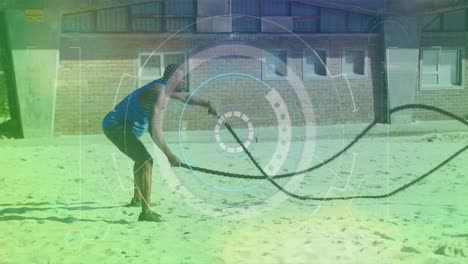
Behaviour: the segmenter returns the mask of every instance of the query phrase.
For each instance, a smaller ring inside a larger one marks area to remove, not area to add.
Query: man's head
[[[175,64],[170,64],[166,66],[162,80],[166,85],[172,92],[179,92],[184,90],[185,84],[185,80],[184,75],[183,68],[181,65]]]

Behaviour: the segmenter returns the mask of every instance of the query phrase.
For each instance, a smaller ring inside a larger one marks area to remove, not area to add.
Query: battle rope
[[[386,194],[378,195],[372,195],[336,197],[315,197],[298,195],[290,192],[276,183],[273,179],[290,177],[301,174],[313,171],[332,161],[344,153],[363,137],[378,123],[376,119],[369,125],[344,148],[328,159],[310,168],[301,171],[277,175],[271,177],[266,174],[251,154],[245,147],[232,128],[226,121],[224,124],[240,146],[241,146],[252,162],[263,175],[264,176],[239,174],[219,171],[193,166],[183,163],[181,163],[182,168],[191,169],[201,172],[234,178],[253,179],[266,179],[281,191],[291,197],[302,200],[316,200],[320,201],[339,200],[344,200],[360,198],[373,199],[386,198],[394,195],[406,189],[427,177],[468,149],[468,145],[456,152],[445,160],[424,174],[408,183]],[[436,112],[449,117],[462,123],[468,126],[468,121],[467,121],[461,117],[447,111],[436,107],[420,104],[408,104],[403,106],[395,107],[389,111],[389,115],[401,111],[408,109],[422,109]]]

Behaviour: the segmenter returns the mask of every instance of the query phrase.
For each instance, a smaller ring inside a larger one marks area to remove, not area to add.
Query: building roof
[[[460,9],[468,8],[468,0],[387,0],[387,6],[388,10],[402,14],[415,15],[421,15],[435,13],[443,12]]]
[[[421,15],[448,11],[460,9],[468,8],[468,0],[325,0],[289,0],[300,2],[309,3],[320,6],[343,9],[350,11],[365,13],[391,14],[414,15]]]
[[[385,8],[385,0],[351,0],[353,1],[347,0],[289,0],[292,2],[299,2],[308,3],[320,6],[335,8],[344,9],[351,11],[371,12],[375,13],[379,12],[383,12]]]
[[[308,3],[319,6],[346,10],[352,12],[375,14],[392,14],[415,15],[419,15],[442,12],[464,8],[468,8],[468,0],[288,0],[292,2],[297,2]],[[51,7],[56,7],[67,12],[73,12],[121,6],[155,1],[153,0],[89,0],[85,1],[67,0],[37,0],[33,1],[27,0],[0,0],[0,10],[7,9],[37,9]],[[219,0],[211,0],[214,1],[221,1]]]

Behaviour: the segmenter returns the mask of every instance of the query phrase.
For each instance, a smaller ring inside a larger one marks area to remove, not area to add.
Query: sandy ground
[[[165,221],[161,223],[136,222],[140,209],[125,206],[131,199],[133,182],[130,161],[102,136],[78,136],[44,140],[4,140],[0,142],[1,169],[0,182],[0,263],[271,263],[428,263],[432,264],[468,263],[468,153],[464,153],[426,179],[407,190],[392,197],[378,200],[360,199],[327,202],[295,200],[281,195],[269,182],[225,178],[192,172],[181,168],[171,168],[163,156],[147,143],[156,160],[153,172],[153,208],[163,216]],[[400,186],[424,173],[468,143],[468,134],[452,133],[426,136],[366,138],[334,162],[288,185],[290,178],[277,181],[300,194],[319,196],[337,196],[361,194],[381,194]],[[224,155],[214,143],[170,144],[175,153],[194,165],[238,173],[259,174],[244,155]],[[325,159],[340,149],[348,140],[323,140],[315,141],[313,164]],[[276,142],[259,142],[252,146],[252,154],[264,164],[270,161]],[[281,168],[282,172],[293,171],[301,153],[302,142],[293,142],[288,158]]]

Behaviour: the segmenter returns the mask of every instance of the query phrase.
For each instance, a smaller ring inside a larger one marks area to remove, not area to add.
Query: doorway
[[[23,136],[22,126],[17,93],[12,57],[11,48],[9,44],[6,18],[4,13],[0,11],[0,139],[9,138],[22,138]]]

